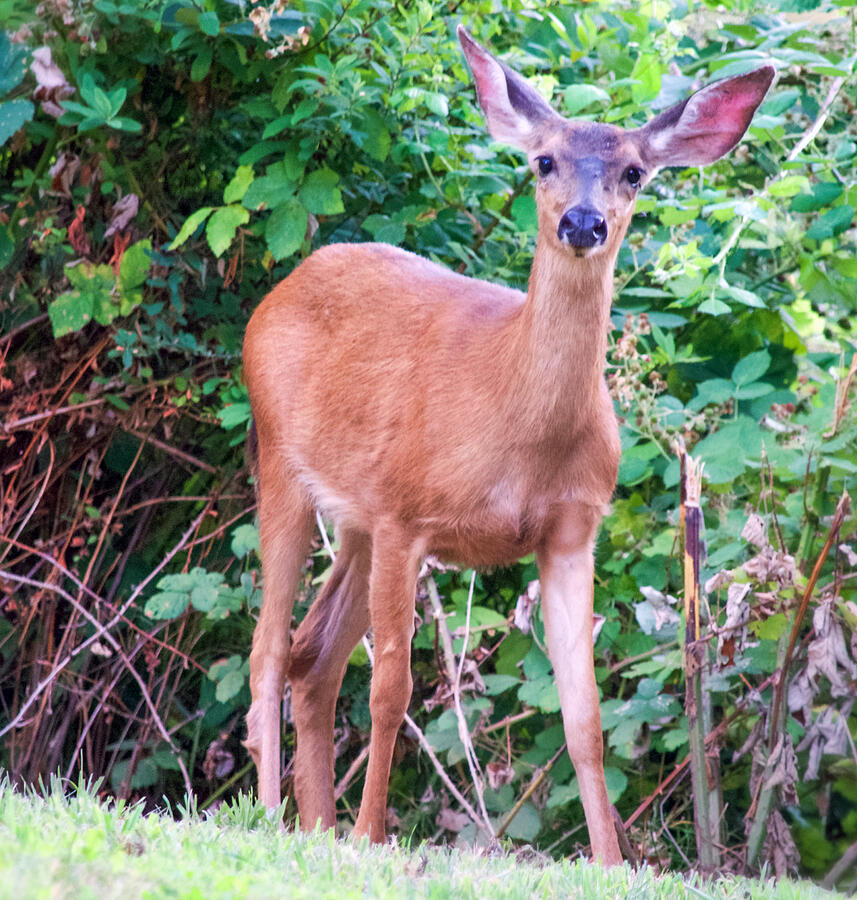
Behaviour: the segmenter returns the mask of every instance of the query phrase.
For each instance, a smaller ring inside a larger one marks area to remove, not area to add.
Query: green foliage
[[[247,789],[250,776],[227,782],[247,761],[240,721],[249,697],[246,662],[261,586],[252,493],[240,454],[251,415],[239,365],[243,327],[260,298],[315,248],[336,241],[376,240],[401,246],[476,276],[525,287],[537,222],[530,178],[520,155],[489,139],[453,32],[459,19],[527,76],[565,114],[635,126],[686,97],[693,86],[771,61],[779,77],[741,147],[706,170],[664,170],[642,197],[618,263],[607,380],[620,418],[623,455],[617,491],[597,548],[596,612],[605,620],[595,643],[611,795],[626,818],[687,754],[679,611],[683,580],[676,536],[679,470],[672,447],[679,438],[704,465],[710,644],[719,646],[707,683],[724,762],[725,842],[743,846],[748,784],[757,773],[747,749],[765,730],[776,660],[841,491],[854,489],[857,422],[847,385],[857,310],[857,138],[854,131],[854,9],[823,3],[818,20],[738,0],[720,4],[593,2],[538,7],[515,0],[498,10],[481,0],[455,6],[302,0],[251,20],[248,3],[84,0],[66,17],[59,5],[0,0],[0,319],[0,400],[9,487],[4,486],[3,563],[11,575],[61,587],[77,604],[18,580],[0,623],[0,675],[9,716],[30,730],[0,757],[25,782],[84,760],[119,792],[181,798],[186,786],[146,701],[151,699],[194,781]],[[562,748],[558,698],[529,584],[538,576],[532,559],[476,578],[468,637],[463,634],[470,573],[435,572],[456,655],[465,647],[480,677],[468,681],[461,703],[483,765],[497,763],[507,780],[490,793],[489,814],[500,822],[534,776]],[[853,806],[854,761],[840,745],[819,743],[821,714],[838,715],[854,738],[854,716],[840,692],[854,682],[844,658],[812,676],[809,702],[788,711],[801,777],[817,762],[784,812],[804,872],[821,878],[857,837]],[[467,792],[459,727],[438,668],[439,625],[428,608],[414,641],[415,694],[411,712],[456,782]],[[561,755],[508,833],[558,854],[571,851],[582,820],[571,764]],[[403,834],[458,836],[442,784],[425,759],[409,752],[396,763],[390,798]],[[853,516],[846,519],[812,601],[840,628],[846,657],[857,620]],[[656,815],[636,821],[630,839],[659,862],[694,857],[685,783],[677,784]],[[368,659],[360,647],[349,664],[337,717],[337,777],[343,776],[366,742]],[[58,119],[46,107],[28,62],[45,45],[71,89]],[[122,638],[123,658],[100,640],[87,646],[22,714],[30,689],[94,632],[82,608]],[[775,552],[794,557],[793,579],[762,568],[761,550],[740,536],[749,512],[759,510]],[[792,677],[802,685],[817,634],[811,612],[800,626]],[[319,550],[295,606],[301,620],[330,563]],[[749,585],[746,628],[729,619],[728,582]],[[359,802],[360,779],[343,796],[349,810]]]
[[[33,118],[34,110],[33,104],[27,99],[20,97],[8,98],[8,94],[19,87],[25,76],[29,53],[25,46],[11,44],[8,33],[0,30],[0,98],[4,98],[0,104],[0,146],[6,143],[12,135]]]

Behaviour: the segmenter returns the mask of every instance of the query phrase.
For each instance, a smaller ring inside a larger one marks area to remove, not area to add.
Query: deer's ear
[[[519,149],[528,150],[540,124],[554,118],[560,118],[527,81],[500,62],[473,39],[463,26],[458,25],[458,37],[475,80],[479,102],[486,118],[489,132],[496,139]]]
[[[775,72],[773,66],[765,66],[751,72],[716,82],[703,88],[682,103],[663,112],[635,132],[642,157],[651,167],[704,165],[720,158],[738,143],[748,128],[755,111],[764,98],[773,80]]]

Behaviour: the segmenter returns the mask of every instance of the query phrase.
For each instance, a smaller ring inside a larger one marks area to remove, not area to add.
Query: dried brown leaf
[[[526,592],[518,597],[514,613],[513,623],[524,635],[528,634],[531,628],[531,619],[535,605],[540,595],[540,584],[538,580],[533,580],[527,586]]]
[[[438,827],[450,831],[457,833],[464,829],[471,821],[470,817],[464,813],[455,811],[448,807],[444,807],[437,815],[435,821]]]
[[[764,549],[770,545],[767,535],[767,528],[764,518],[757,513],[752,513],[748,518],[741,532],[741,537],[760,549]]]
[[[60,104],[63,99],[72,95],[76,91],[67,81],[64,74],[53,61],[50,48],[45,46],[34,50],[32,56],[31,70],[36,78],[37,86],[33,95],[35,100],[41,102],[43,110],[54,118],[58,118],[63,115],[65,111]]]
[[[117,232],[123,231],[134,218],[137,214],[139,209],[139,197],[133,193],[129,193],[122,197],[113,207],[109,224],[104,236],[107,239]]]
[[[491,789],[496,791],[501,787],[511,782],[514,776],[514,770],[508,763],[496,761],[492,761],[486,765],[486,772],[489,785]]]
[[[787,823],[779,810],[774,810],[769,815],[767,822],[767,830],[764,848],[766,858],[772,863],[775,874],[779,878],[797,874],[800,857]]]

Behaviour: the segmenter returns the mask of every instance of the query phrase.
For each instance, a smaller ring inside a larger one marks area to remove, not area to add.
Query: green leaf
[[[737,419],[727,422],[718,430],[699,441],[694,450],[694,455],[706,462],[706,474],[711,484],[721,484],[733,481],[742,474],[750,460],[755,461],[760,458],[762,446],[762,433],[755,421],[746,416],[739,416]]]
[[[252,167],[248,165],[243,165],[238,167],[232,179],[224,190],[223,200],[227,205],[241,201],[254,179],[254,173]]]
[[[25,77],[27,60],[30,51],[23,43],[12,44],[6,31],[0,31],[0,95],[5,95],[20,84]]]
[[[206,228],[206,235],[209,245],[216,256],[221,256],[231,243],[239,226],[246,223],[249,219],[249,211],[242,206],[235,204],[216,209],[208,221]]]
[[[149,253],[151,249],[151,240],[147,239],[138,242],[128,247],[122,257],[119,273],[120,307],[120,314],[127,315],[131,310],[142,302],[143,296],[141,288],[147,277],[151,263]]]
[[[79,85],[80,95],[87,105],[94,111],[102,113],[109,113],[110,106],[108,102],[106,109],[100,109],[97,105],[99,102],[99,93],[104,96],[96,87],[94,79],[90,72],[84,72],[80,80]]]
[[[267,245],[275,260],[279,261],[299,250],[303,243],[306,234],[307,224],[307,211],[297,198],[292,198],[274,209],[266,224],[265,234]]]
[[[213,207],[203,207],[193,213],[187,218],[175,239],[169,245],[169,250],[175,250],[185,242],[197,229],[200,225],[209,215],[212,211]]]
[[[788,197],[809,191],[810,187],[809,180],[806,176],[800,175],[788,175],[772,183],[768,190],[771,195],[777,197]]]
[[[532,803],[528,801],[523,804],[509,824],[506,832],[510,838],[523,841],[530,842],[534,840],[541,828],[541,820],[538,811]]]
[[[669,752],[677,750],[688,743],[688,736],[686,728],[676,728],[661,734],[660,742],[664,749]]]
[[[786,630],[789,624],[786,615],[782,613],[775,613],[764,619],[753,621],[748,623],[748,630],[758,638],[768,640],[778,640]]]
[[[252,412],[249,402],[236,402],[225,406],[220,411],[218,416],[224,429],[228,430],[247,423],[252,417]]]
[[[58,338],[83,328],[92,318],[92,305],[91,298],[82,298],[79,291],[64,292],[48,304],[48,313],[52,328],[54,337]]]
[[[108,118],[111,119],[118,114],[127,96],[127,89],[124,87],[119,87],[105,95],[109,104],[109,113]]]
[[[203,33],[211,37],[215,37],[219,34],[220,26],[219,19],[217,13],[213,11],[209,11],[201,14],[198,19],[198,26]]]
[[[843,186],[837,182],[821,182],[813,186],[810,194],[801,194],[794,197],[790,205],[790,210],[798,212],[809,212],[818,210],[833,203],[843,193]]]
[[[520,685],[517,695],[520,701],[548,713],[559,711],[560,705],[557,685],[552,675],[551,675],[524,682]]]
[[[209,572],[201,567],[194,567],[190,574],[193,579],[193,585],[190,592],[190,602],[193,607],[203,612],[208,612],[217,604],[219,591],[226,586],[222,575],[217,572]]]
[[[10,138],[27,122],[33,119],[35,110],[34,106],[28,99],[18,98],[0,103],[0,147]]]
[[[628,783],[628,779],[622,771],[614,767],[605,766],[604,770],[605,780],[607,788],[608,798],[611,803],[616,803],[624,792]]]
[[[245,677],[241,671],[235,670],[231,670],[225,674],[223,678],[218,682],[215,692],[216,699],[220,702],[226,702],[231,699],[239,693],[243,687],[245,682]]]
[[[82,264],[66,267],[66,275],[75,290],[63,294],[49,304],[48,312],[56,338],[80,329],[93,319],[104,325],[109,324],[121,312],[113,296],[115,278],[109,265]]]
[[[182,614],[188,606],[189,598],[187,592],[163,591],[152,596],[147,602],[144,608],[145,615],[154,619],[169,619],[174,618]]]
[[[695,208],[691,209],[682,209],[672,206],[665,206],[658,214],[661,221],[665,226],[670,227],[684,224],[697,218],[699,214],[699,210]]]
[[[363,135],[357,138],[358,143],[369,156],[377,161],[382,162],[388,157],[391,147],[391,137],[383,119],[378,112],[370,108],[364,108],[363,117],[358,126]]]
[[[137,121],[124,117],[116,117],[111,119],[107,122],[107,126],[132,133],[138,133],[142,131],[142,125]]]
[[[736,399],[741,400],[754,399],[765,395],[771,393],[774,389],[772,385],[762,382],[753,382],[737,388],[735,394]]]
[[[565,89],[563,96],[566,113],[572,116],[589,106],[596,103],[610,103],[610,96],[604,90],[593,85],[585,84],[574,84]]]
[[[511,208],[511,214],[517,228],[521,232],[527,234],[536,234],[538,227],[538,218],[535,200],[531,195],[520,195],[514,199]]]
[[[10,263],[15,251],[15,245],[8,228],[0,226],[0,271]]]
[[[791,88],[780,92],[768,98],[765,102],[762,108],[762,112],[767,115],[772,116],[778,116],[789,110],[800,99],[801,93],[798,89]]]
[[[750,354],[739,361],[733,369],[731,376],[733,382],[738,386],[745,385],[758,380],[769,369],[771,362],[770,354],[765,349]]]
[[[521,684],[520,678],[508,675],[494,674],[486,674],[483,678],[488,696],[495,696]]]
[[[715,297],[710,297],[698,306],[698,312],[716,316],[722,315],[731,312],[730,306]]]
[[[448,116],[448,100],[445,94],[427,91],[423,93],[423,100],[429,110],[436,116],[444,118]]]
[[[268,123],[265,128],[262,135],[262,139],[265,140],[289,128],[292,124],[292,113],[279,117]]]
[[[815,240],[824,240],[842,232],[849,227],[854,217],[854,208],[849,203],[830,210],[822,215],[806,232],[806,237]]]
[[[280,162],[267,167],[265,175],[257,178],[250,183],[242,197],[242,203],[247,209],[256,210],[263,208],[273,209],[294,196],[296,188],[295,180],[290,178],[286,170],[284,163]]]
[[[241,558],[247,555],[251,551],[260,551],[260,541],[259,530],[255,525],[249,524],[242,524],[234,529],[232,533],[231,549],[233,554],[237,557]]]
[[[654,54],[641,53],[637,60],[631,75],[635,82],[631,89],[634,102],[639,104],[649,102],[657,96],[661,88],[661,69],[659,57]]]
[[[293,126],[308,118],[314,114],[319,106],[319,100],[315,96],[303,98],[300,102],[293,113],[289,117],[289,124]],[[265,137],[269,136],[268,130],[266,129]]]
[[[191,65],[190,73],[191,81],[196,82],[202,81],[208,74],[210,70],[213,57],[213,47],[208,44],[204,44],[196,55]]]
[[[363,228],[372,235],[375,241],[398,245],[404,240],[406,233],[405,225],[398,221],[394,221],[387,216],[379,214],[374,214],[367,217],[363,224]]]
[[[755,308],[765,308],[765,304],[763,300],[754,293],[738,287],[728,285],[723,288],[726,295],[744,305]]]
[[[322,168],[309,174],[299,191],[298,195],[308,211],[315,214],[331,215],[343,212],[344,208],[341,193],[337,185],[340,176],[328,168]]]

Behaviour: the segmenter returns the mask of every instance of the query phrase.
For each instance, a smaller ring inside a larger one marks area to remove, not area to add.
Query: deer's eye
[[[539,175],[546,176],[553,170],[553,159],[549,156],[541,156],[537,159]]]
[[[625,178],[630,185],[635,188],[639,187],[643,176],[642,170],[633,166],[629,166],[625,173]]]

